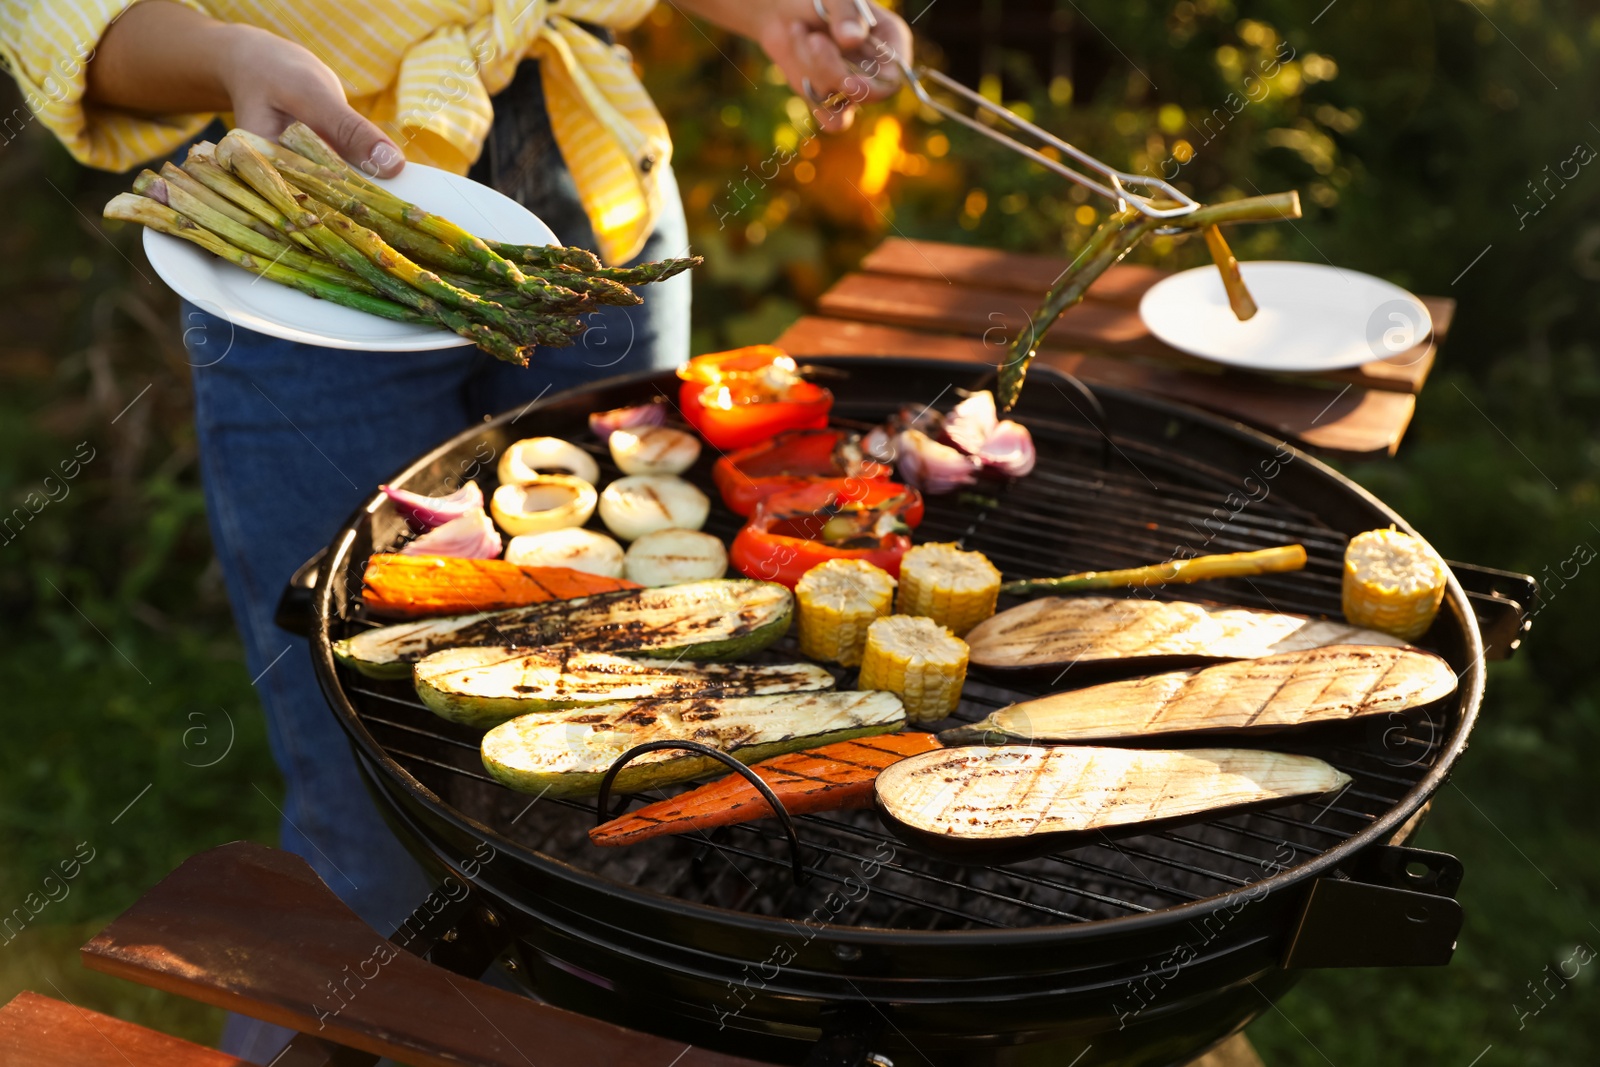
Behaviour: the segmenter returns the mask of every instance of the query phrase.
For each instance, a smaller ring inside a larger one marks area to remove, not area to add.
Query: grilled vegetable
[[[419,697],[426,706],[445,719],[473,726],[490,726],[519,715],[600,704],[649,699],[720,698],[832,689],[835,679],[823,668],[809,664],[760,665],[675,663],[580,651],[566,646],[533,649],[502,647],[454,648],[432,654],[415,664],[412,677]]]
[[[1248,552],[1209,555],[1128,569],[1082,572],[1057,578],[1035,579],[1005,583],[999,591],[1012,595],[1071,592],[1113,588],[1130,588],[1169,584],[1184,584],[1202,580],[1296,571],[1305,567],[1307,556],[1303,545],[1296,544]]]
[[[599,705],[584,709],[511,719],[487,732],[481,748],[484,766],[497,780],[516,790],[557,796],[594,794],[610,765],[631,747],[657,739],[692,740],[724,751],[745,762],[853,738],[897,731],[904,723],[904,711],[895,696],[880,692],[826,692],[722,699],[672,700]],[[613,787],[620,792],[633,792],[688,780],[722,766],[714,759],[683,751],[662,750],[642,755],[619,772]]]
[[[470,507],[460,516],[422,534],[399,549],[404,555],[441,556],[468,559],[491,559],[501,554],[502,540],[493,523],[481,507]]]
[[[662,425],[665,421],[666,411],[665,404],[658,402],[651,402],[645,404],[592,413],[588,417],[589,428],[602,442],[608,442],[611,435],[620,430],[633,430],[639,432],[649,428]]]
[[[852,478],[812,479],[806,487],[774,493],[759,504],[754,514],[736,536],[729,552],[734,567],[748,576],[779,582],[792,588],[807,571],[831,559],[858,559],[872,564],[893,575],[898,572],[901,559],[912,544],[908,531],[918,525],[924,514],[923,498],[916,490],[893,482]]]
[[[861,663],[869,626],[875,619],[890,614],[897,582],[879,567],[859,559],[833,559],[813,567],[801,577],[795,587],[797,602],[798,636],[801,653],[811,658],[853,666]]]
[[[621,579],[624,567],[624,550],[615,540],[599,532],[580,528],[567,528],[536,534],[517,536],[505,548],[505,560],[522,566],[569,568],[609,578]]]
[[[827,389],[801,379],[795,360],[771,344],[754,346],[695,357],[677,369],[680,380],[679,406],[686,420],[714,447],[724,452],[746,448],[789,429],[820,429],[826,424],[833,397]]]
[[[891,467],[868,458],[863,452],[859,435],[836,429],[786,431],[739,451],[721,456],[713,466],[712,477],[726,506],[738,515],[749,517],[763,500],[779,492],[803,489],[815,478],[842,478],[889,480],[894,475]]]
[[[415,662],[444,648],[570,644],[587,651],[626,652],[649,656],[695,660],[727,659],[768,647],[788,631],[793,602],[789,589],[770,583],[725,579],[685,584],[664,589],[629,590],[496,612],[480,613],[404,623],[367,631],[335,643],[333,652],[340,661],[373,677],[405,677]]]
[[[698,458],[701,448],[700,441],[693,435],[666,426],[637,430],[619,429],[610,434],[608,442],[612,457],[618,468],[628,475],[678,475],[689,469]]]
[[[1403,643],[1388,635],[1332,621],[1242,608],[1209,607],[1194,603],[1089,597],[1051,597],[1031,601],[995,615],[968,633],[972,664],[992,668],[1041,668],[1131,659],[1225,660],[1251,658],[1342,643],[1395,646]]]
[[[474,508],[482,509],[485,502],[481,489],[476,482],[468,481],[462,487],[447,495],[429,496],[386,485],[380,485],[380,489],[393,503],[413,531],[422,532],[433,529],[460,518]]]
[[[410,618],[496,610],[558,600],[564,600],[634,587],[632,583],[562,567],[519,566],[502,560],[482,559],[471,560],[417,555],[379,554],[370,558],[364,571],[362,597],[369,611],[378,616]]]
[[[874,780],[883,769],[907,757],[940,748],[937,737],[919,730],[845,741],[775,757],[754,765],[751,769],[771,787],[787,812],[793,815],[867,807],[872,803]],[[588,831],[593,842],[602,846],[632,845],[656,837],[694,832],[765,818],[773,814],[765,798],[739,774],[730,775],[675,797],[647,805]]]
[[[897,694],[905,705],[907,718],[913,722],[927,722],[945,718],[957,708],[966,675],[969,650],[964,642],[930,619],[894,614],[872,622],[868,628],[858,683],[861,689],[883,689]]]
[[[926,543],[913,548],[902,558],[896,610],[901,614],[929,617],[960,637],[977,624],[993,615],[1001,582],[1001,574],[982,553],[963,551],[954,543]]]
[[[1392,528],[1361,533],[1350,541],[1345,554],[1342,593],[1343,611],[1348,621],[1410,640],[1420,636],[1430,627],[1441,605],[1447,574],[1442,560],[1425,541]]]
[[[723,577],[727,569],[728,555],[720,539],[712,535],[692,530],[670,529],[647,534],[633,542],[624,556],[624,574],[629,580],[644,586],[662,586]]]
[[[1071,746],[1058,747],[1004,746],[945,749],[907,758],[880,772],[875,787],[876,799],[890,826],[918,845],[959,858],[988,862],[1053,851],[1116,830],[1141,833],[1196,817],[1323,796],[1343,788],[1352,779],[1325,762],[1311,757],[1241,749],[1148,750]]]
[[[535,534],[584,525],[593,513],[597,502],[597,494],[591,483],[575,476],[562,474],[541,474],[524,483],[499,485],[491,499],[491,508],[497,525],[512,535]]]
[[[498,479],[503,484],[525,484],[535,481],[540,474],[567,474],[594,485],[600,481],[599,465],[588,453],[567,441],[551,437],[537,437],[514,442],[502,455],[497,466]]]
[[[649,533],[672,528],[698,530],[704,523],[709,513],[709,499],[697,487],[677,477],[657,475],[636,475],[619,479],[606,486],[600,498],[599,515],[610,531],[624,541],[631,541]]]
[[[1406,710],[1443,698],[1455,690],[1458,681],[1450,666],[1437,656],[1409,649],[1352,645],[1339,645],[1093,686],[1018,703],[995,712],[980,722],[941,733],[945,744],[992,744],[1007,739],[1036,743],[1086,742],[1212,731],[1271,730]]]

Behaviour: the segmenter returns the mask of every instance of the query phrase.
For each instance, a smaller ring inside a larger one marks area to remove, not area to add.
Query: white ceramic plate
[[[1304,372],[1346,368],[1402,354],[1428,338],[1432,320],[1425,306],[1412,294],[1382,279],[1351,270],[1309,263],[1257,261],[1240,264],[1242,275],[1258,307],[1258,314],[1241,323],[1230,310],[1218,269],[1210,265],[1175,274],[1150,288],[1140,302],[1140,316],[1153,335],[1178,349],[1209,360],[1259,371]]]
[[[171,288],[194,304],[237,325],[283,339],[334,348],[369,351],[421,351],[466,345],[471,342],[443,328],[395,322],[320,300],[266,280],[219,259],[190,243],[146,228],[143,242],[149,262]],[[398,196],[453,221],[480,237],[520,244],[555,244],[555,235],[540,219],[511,199],[477,182],[420,163],[408,163],[398,177],[379,182]]]

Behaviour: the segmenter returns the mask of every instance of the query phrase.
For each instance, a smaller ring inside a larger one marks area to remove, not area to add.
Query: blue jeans
[[[569,349],[539,349],[526,370],[500,362],[470,346],[419,353],[361,353],[291,343],[245,330],[187,304],[183,310],[184,339],[194,370],[195,417],[211,535],[286,791],[281,814],[281,846],[303,857],[360,917],[387,936],[430,891],[421,869],[388,829],[362,783],[349,745],[318,687],[306,642],[277,628],[272,621],[277,599],[294,570],[323,546],[353,509],[412,458],[487,416],[528,403],[538,396],[609,376],[677,365],[689,356],[689,276],[685,274],[645,289],[643,305],[598,310],[585,335]],[[525,94],[496,126],[485,161],[473,174],[498,185],[548,222],[564,243],[593,246],[593,237],[553,141],[537,145],[543,103],[532,116]],[[687,232],[675,181],[666,171],[664,212],[639,261],[687,254]],[[290,1032],[233,1016],[224,1037],[224,1050],[255,1062],[268,1063]],[[530,136],[543,165],[528,167]],[[507,93],[530,91],[521,74]]]

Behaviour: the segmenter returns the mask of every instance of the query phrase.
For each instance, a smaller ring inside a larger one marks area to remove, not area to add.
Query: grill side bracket
[[[1314,881],[1284,956],[1283,966],[1288,969],[1355,967],[1440,966],[1450,963],[1463,922],[1463,910],[1454,897],[1462,876],[1462,866],[1456,858],[1447,854],[1393,846],[1374,846],[1363,854],[1354,877],[1328,877]]]

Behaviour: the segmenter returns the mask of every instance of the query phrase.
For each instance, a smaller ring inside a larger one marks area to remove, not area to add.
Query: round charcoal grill
[[[1462,919],[1453,893],[1462,872],[1453,857],[1404,848],[1422,807],[1463,750],[1482,696],[1484,647],[1479,620],[1514,631],[1529,580],[1456,565],[1438,622],[1420,643],[1444,656],[1460,674],[1457,694],[1417,713],[1243,742],[1318,756],[1354,777],[1333,800],[1203,821],[1000,867],[958,866],[920,853],[888,833],[870,810],[796,818],[803,878],[797,885],[783,828],[770,820],[611,850],[589,844],[594,803],[529,797],[494,784],[480,767],[476,732],[436,719],[403,683],[373,681],[334,665],[329,643],[369,626],[359,600],[364,560],[404,539],[404,522],[375,494],[296,580],[310,590],[313,658],[329,699],[384,810],[421,857],[470,885],[480,922],[510,942],[515,972],[546,1000],[642,1030],[769,1062],[936,1064],[1173,1064],[1185,1062],[1264,1011],[1306,967],[1445,964]],[[1180,407],[1106,389],[1091,397],[1068,378],[1037,368],[1016,414],[1033,432],[1041,458],[1034,473],[991,496],[932,497],[917,540],[957,540],[988,555],[1010,578],[1145,564],[1184,552],[1236,552],[1300,541],[1311,557],[1304,572],[1196,585],[1170,594],[1313,615],[1338,615],[1340,560],[1350,534],[1404,520],[1329,467],[1253,431]],[[552,397],[468,431],[411,464],[392,484],[439,493],[476,478],[492,489],[495,458],[514,439],[559,435],[590,448],[608,478],[618,473],[585,425],[589,412],[677,394],[670,374],[619,379]],[[836,393],[835,421],[868,426],[906,404],[951,403],[954,389],[986,386],[989,368],[925,360],[825,359],[812,368]],[[971,722],[1013,701],[1104,678],[1067,675],[1030,685],[973,674],[956,718]],[[706,528],[730,539],[738,520],[719,505]],[[711,494],[711,449],[689,475]],[[791,638],[768,656],[794,655]]]

